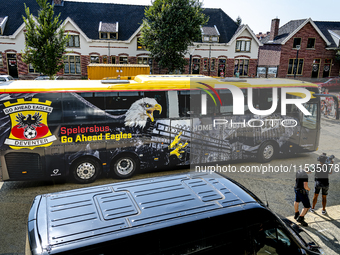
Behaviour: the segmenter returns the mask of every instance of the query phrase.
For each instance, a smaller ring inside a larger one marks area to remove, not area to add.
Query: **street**
[[[300,165],[311,164],[317,164],[317,158],[321,153],[325,152],[329,155],[335,155],[334,165],[340,164],[340,141],[339,120],[334,120],[323,118],[319,150],[317,152],[301,154],[288,158],[282,156],[267,164],[262,164],[255,162],[243,162],[233,163],[237,172],[223,172],[222,174],[237,181],[254,193],[263,201],[268,203],[270,208],[277,213],[286,217],[291,217],[294,213],[293,205],[294,201],[294,192],[293,187],[295,183],[295,171]],[[89,185],[82,185],[69,182],[63,183],[53,183],[52,181],[16,182],[0,182],[0,254],[23,254],[25,244],[26,226],[28,214],[32,201],[36,195],[110,183],[119,181],[119,180],[108,178],[102,178]],[[324,249],[326,254],[340,254],[340,236],[339,232],[340,222],[339,206],[340,186],[339,170],[330,176],[330,187],[327,204],[330,209],[328,217],[319,217],[321,204],[320,197],[316,207],[318,215],[307,214],[306,221],[311,224],[305,229],[318,238],[318,241]],[[189,171],[189,169],[182,169],[180,170],[146,173],[136,175],[133,179],[145,178]],[[282,170],[263,173],[264,172],[240,172],[241,168],[258,166],[258,170],[265,165],[270,169],[280,169]],[[309,175],[309,186],[313,189],[309,195],[310,199],[313,197],[314,178],[314,174]],[[289,168],[288,166],[292,166],[289,172],[280,171]]]

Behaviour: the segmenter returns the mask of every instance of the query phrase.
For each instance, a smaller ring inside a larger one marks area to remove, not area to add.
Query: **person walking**
[[[308,195],[308,191],[310,191],[310,189],[308,185],[308,177],[307,173],[311,173],[309,168],[305,168],[305,169],[300,168],[300,169],[296,174],[296,180],[294,188],[295,194],[295,200],[294,204],[295,214],[294,219],[295,219],[303,226],[308,226],[308,222],[305,222],[304,217],[308,211],[310,207],[310,203]],[[300,214],[299,209],[299,204],[301,201],[304,207],[301,212]]]
[[[327,198],[329,187],[329,174],[333,173],[332,172],[332,170],[328,165],[329,163],[333,164],[333,159],[332,161],[328,163],[326,162],[328,158],[327,159],[326,153],[324,153],[320,156],[319,156],[317,160],[321,163],[317,166],[315,172],[315,189],[313,198],[312,202],[312,206],[309,211],[315,213],[315,206],[317,202],[320,191],[321,189],[322,193],[322,215],[326,215],[327,214],[326,210]]]

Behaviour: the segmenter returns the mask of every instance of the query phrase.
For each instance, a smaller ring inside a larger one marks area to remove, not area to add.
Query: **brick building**
[[[91,63],[141,64],[149,64],[152,73],[157,74],[167,72],[167,70],[159,70],[158,64],[151,58],[149,53],[138,41],[143,17],[146,6],[134,5],[99,3],[79,2],[55,0],[51,2],[55,5],[54,10],[56,14],[60,13],[60,17],[70,37],[67,49],[68,53],[64,55],[65,68],[56,75],[65,79],[76,79],[87,78],[87,66]],[[185,73],[195,73],[214,76],[234,76],[238,71],[242,77],[255,76],[257,63],[258,49],[261,44],[252,31],[247,25],[238,26],[229,16],[220,9],[205,8],[203,12],[209,17],[208,24],[201,28],[202,40],[195,43],[191,53],[192,63],[191,67],[186,66]],[[25,25],[21,16],[26,16],[23,0],[10,0],[3,4],[0,10],[0,74],[8,74],[21,79],[31,79],[40,75],[35,71],[33,66],[23,63],[22,56],[24,49],[24,33]],[[30,8],[30,12],[36,16],[39,8],[35,0],[25,0],[26,6]],[[189,61],[190,57],[189,52],[185,58]]]
[[[272,19],[270,35],[260,41],[264,44],[259,48],[258,67],[257,75],[260,77],[270,77],[291,78],[295,76],[300,79],[315,79],[339,76],[339,64],[335,57],[339,49],[340,31],[340,22],[326,22],[314,21],[310,18],[301,20],[293,20],[279,28],[280,19]]]

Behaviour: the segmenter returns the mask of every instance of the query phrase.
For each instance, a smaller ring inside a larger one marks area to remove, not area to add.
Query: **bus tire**
[[[91,183],[95,181],[99,175],[100,169],[100,165],[98,161],[94,159],[89,157],[85,157],[78,160],[74,163],[73,164],[71,168],[71,174],[73,178],[73,179],[76,183],[85,184]]]
[[[271,141],[266,141],[268,142],[264,142],[260,147],[257,155],[258,161],[263,163],[270,162],[276,156],[277,148],[276,144],[275,143]]]
[[[138,159],[136,157],[129,154],[123,154],[125,155],[120,155],[115,159],[113,164],[112,167],[112,174],[114,178],[124,179],[132,177],[135,173],[139,165]]]

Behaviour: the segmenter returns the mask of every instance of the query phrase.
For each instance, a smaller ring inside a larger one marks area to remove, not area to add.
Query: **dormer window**
[[[100,39],[111,40],[117,40],[118,38],[118,22],[112,23],[110,23],[100,22],[99,27],[99,37]]]
[[[203,27],[201,28],[202,36],[202,42],[213,42],[217,43],[219,42],[219,38],[220,34],[216,26],[212,27]]]

